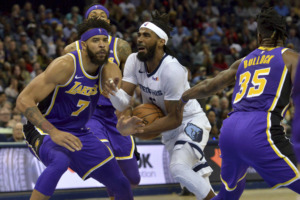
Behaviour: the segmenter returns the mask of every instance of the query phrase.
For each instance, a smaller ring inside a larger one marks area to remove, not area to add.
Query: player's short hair
[[[89,30],[89,29],[98,28],[102,28],[106,30],[108,32],[110,32],[110,25],[105,21],[100,19],[94,18],[90,18],[92,19],[83,20],[85,21],[77,26],[78,36],[80,38],[82,34]]]
[[[275,41],[274,42],[274,46],[275,45],[277,44],[277,40],[280,39],[284,41],[287,36],[286,26],[286,22],[285,17],[280,15],[271,7],[267,8],[268,7],[263,7],[260,14],[257,15],[257,28],[259,33],[261,34],[262,38],[270,38]]]

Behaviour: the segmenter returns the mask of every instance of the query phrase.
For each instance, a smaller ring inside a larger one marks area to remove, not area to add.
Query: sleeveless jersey
[[[270,112],[282,119],[288,107],[292,85],[290,76],[283,60],[282,55],[287,49],[282,47],[267,48],[263,47],[259,47],[244,58],[238,68],[236,76],[237,81],[236,82],[232,98],[233,112],[244,111],[263,111]]]
[[[120,68],[120,62],[117,53],[117,46],[118,38],[110,36],[109,37],[109,56],[108,58],[109,62],[110,62],[117,64]],[[109,106],[113,107],[109,99],[105,97],[102,95],[100,95],[100,97],[98,101],[98,105],[102,107],[103,106]],[[75,42],[76,44],[76,48],[77,50],[82,49],[81,42],[81,40],[79,40]],[[100,114],[99,112],[99,116],[103,116]],[[95,115],[97,112],[96,110]],[[101,82],[100,85],[101,87]]]
[[[187,71],[177,60],[177,59],[169,55],[165,54],[159,64],[153,72],[148,73],[146,63],[145,63],[137,59],[137,53],[132,53],[127,59],[124,70],[124,76],[122,80],[140,86],[142,98],[143,103],[150,103],[154,104],[160,108],[166,116],[167,112],[165,105],[165,100],[172,101],[178,101],[181,97],[182,93],[186,90],[190,88],[187,78]],[[201,107],[197,100],[190,100],[185,106],[183,115],[184,117],[198,113],[203,112]]]
[[[99,86],[99,73],[95,76],[89,75],[83,68],[81,52],[79,51],[75,51],[68,54],[74,59],[75,69],[73,75],[65,85],[57,85],[53,93],[44,100],[38,106],[44,116],[50,122],[57,128],[64,131],[79,131],[85,129],[85,125],[90,118],[95,108],[100,95]]]

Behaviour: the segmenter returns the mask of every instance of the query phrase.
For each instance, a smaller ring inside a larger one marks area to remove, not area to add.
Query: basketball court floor
[[[300,195],[299,195],[292,191],[286,188],[283,188],[275,190],[267,189],[253,189],[245,190],[240,199],[241,200],[300,200]],[[196,200],[195,196],[186,196],[182,197],[177,195],[178,194],[172,194],[168,195],[163,195],[143,196],[138,196],[133,199],[137,200]],[[96,200],[96,198],[92,199],[75,199],[78,200]],[[102,198],[99,200],[108,200],[108,198]]]

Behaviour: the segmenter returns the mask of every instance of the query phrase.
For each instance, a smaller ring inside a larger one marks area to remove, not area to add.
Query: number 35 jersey
[[[81,52],[79,51],[75,51],[68,54],[73,58],[75,67],[74,68],[74,73],[66,84],[62,85],[57,85],[52,95],[50,95],[43,101],[38,106],[41,111],[49,122],[51,122],[54,126],[60,130],[67,131],[80,131],[85,128],[85,125],[90,118],[95,108],[100,95],[99,88],[99,69],[96,76],[91,76],[85,71],[83,66]]]
[[[291,92],[292,85],[290,75],[281,55],[288,49],[281,47],[267,48],[263,47],[259,47],[243,59],[238,68],[236,76],[236,82],[232,98],[232,103],[234,112],[241,111],[262,111],[271,112],[278,116],[283,117],[288,106]]]

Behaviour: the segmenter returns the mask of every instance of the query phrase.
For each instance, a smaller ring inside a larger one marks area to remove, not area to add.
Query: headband
[[[82,41],[86,41],[90,38],[96,35],[103,35],[108,36],[108,34],[106,30],[102,28],[96,28],[89,30],[84,33],[81,35],[81,39]]]
[[[163,30],[153,23],[151,22],[146,22],[142,24],[140,28],[147,28],[151,30],[158,35],[158,37],[165,40],[165,44],[167,44],[168,38],[167,34]]]
[[[89,14],[90,14],[91,11],[99,9],[99,10],[103,10],[106,14],[108,19],[109,15],[109,12],[104,6],[100,5],[95,5],[91,7],[86,11],[85,16],[86,20],[87,19]]]

